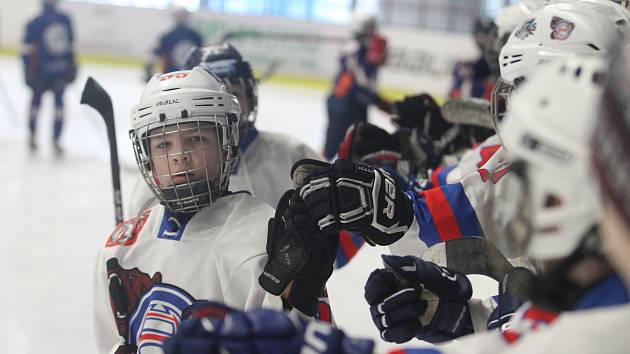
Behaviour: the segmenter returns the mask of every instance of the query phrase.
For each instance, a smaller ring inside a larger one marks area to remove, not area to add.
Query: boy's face
[[[159,187],[163,188],[206,179],[211,185],[219,178],[222,164],[219,144],[218,129],[209,123],[185,123],[183,124],[175,124],[152,130],[149,134],[149,145],[153,175]]]

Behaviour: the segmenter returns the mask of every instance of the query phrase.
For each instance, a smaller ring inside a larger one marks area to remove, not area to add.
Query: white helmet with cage
[[[604,58],[584,57],[557,61],[542,68],[514,94],[508,116],[500,126],[502,139],[511,160],[513,173],[521,177],[519,186],[512,189],[519,204],[517,215],[508,227],[511,244],[525,251],[533,258],[541,260],[565,258],[577,248],[584,237],[594,230],[601,217],[601,208],[597,191],[593,188],[594,180],[591,175],[589,145],[607,72],[607,62]]]
[[[593,56],[604,57],[609,54],[615,44],[621,40],[630,27],[630,13],[623,7],[611,1],[583,0],[579,1],[559,2],[550,4],[532,14],[532,16],[513,31],[500,53],[499,62],[501,77],[496,83],[493,91],[491,108],[493,117],[497,120],[502,119],[507,107],[507,99],[516,85],[524,80],[542,64],[564,58],[579,56]]]
[[[163,74],[156,74],[148,83],[138,104],[132,109],[130,135],[139,168],[145,179],[161,203],[175,212],[195,212],[208,205],[221,196],[227,191],[230,173],[238,161],[238,121],[240,114],[239,102],[234,96],[226,93],[225,87],[217,77],[201,67]]]

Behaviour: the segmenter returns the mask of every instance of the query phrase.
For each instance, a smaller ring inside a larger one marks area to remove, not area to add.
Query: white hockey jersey
[[[247,141],[242,142],[239,149],[240,159],[238,166],[230,177],[229,190],[234,191],[247,191],[258,199],[276,209],[278,200],[286,190],[293,188],[293,184],[289,174],[293,163],[305,158],[323,160],[322,156],[300,141],[284,133],[268,132],[252,130],[247,138]],[[139,174],[130,196],[130,200],[125,209],[125,213],[128,217],[135,216],[146,202],[152,199],[153,195],[143,179]]]
[[[221,302],[234,308],[247,310],[263,306],[278,309],[283,308],[281,299],[264,291],[258,284],[258,277],[262,272],[267,259],[265,250],[268,219],[273,216],[273,209],[257,201],[245,193],[236,193],[220,198],[212,205],[203,209],[192,216],[176,215],[159,205],[145,211],[141,215],[118,226],[100,251],[96,267],[95,284],[95,318],[96,340],[100,353],[114,352],[123,339],[128,344],[137,344],[139,354],[161,352],[161,343],[177,330],[183,310],[197,300],[211,300]]]
[[[630,338],[620,333],[620,329],[628,328],[630,324],[630,305],[621,305],[603,308],[563,313],[559,316],[534,309],[525,305],[516,315],[516,321],[512,323],[512,329],[506,333],[496,330],[467,336],[435,348],[394,349],[390,354],[399,353],[430,354],[540,354],[593,354],[597,353],[616,354],[628,353],[630,346]]]

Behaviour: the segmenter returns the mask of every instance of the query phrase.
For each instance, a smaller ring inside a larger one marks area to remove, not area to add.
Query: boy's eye
[[[191,139],[192,142],[198,143],[202,143],[207,141],[208,140],[207,137],[203,136],[192,136]]]
[[[170,145],[170,143],[165,141],[161,141],[161,142],[155,144],[154,147],[154,148],[159,149],[165,149],[169,147]]]

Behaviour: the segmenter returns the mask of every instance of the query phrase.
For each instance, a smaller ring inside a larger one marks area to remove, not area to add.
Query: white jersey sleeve
[[[627,353],[630,346],[630,338],[619,333],[619,329],[629,328],[630,322],[630,305],[623,305],[585,311],[566,312],[557,317],[544,311],[538,312],[526,304],[517,313],[518,317],[507,331],[503,332],[496,330],[479,334],[470,335],[437,347],[429,349],[420,348],[407,351],[419,354],[557,354],[592,353],[623,354]],[[401,352],[399,348],[389,354]]]
[[[128,343],[137,345],[139,354],[149,352],[176,331],[181,320],[182,311],[197,300],[210,300],[224,303],[237,309],[244,310],[265,306],[277,309],[283,308],[281,299],[266,292],[259,286],[257,278],[262,271],[267,258],[265,250],[268,219],[273,216],[273,209],[257,201],[243,192],[223,197],[190,217],[173,214],[159,204],[117,227],[100,251],[95,277],[95,314],[97,343],[102,354],[119,346],[121,337]]]
[[[305,144],[286,134],[272,132],[256,131],[257,135],[241,154],[239,164],[230,179],[230,190],[235,191],[244,190],[249,192],[259,200],[275,208],[279,199],[285,191],[294,187],[290,175],[291,168],[295,162],[306,158],[322,160],[324,158]]]

